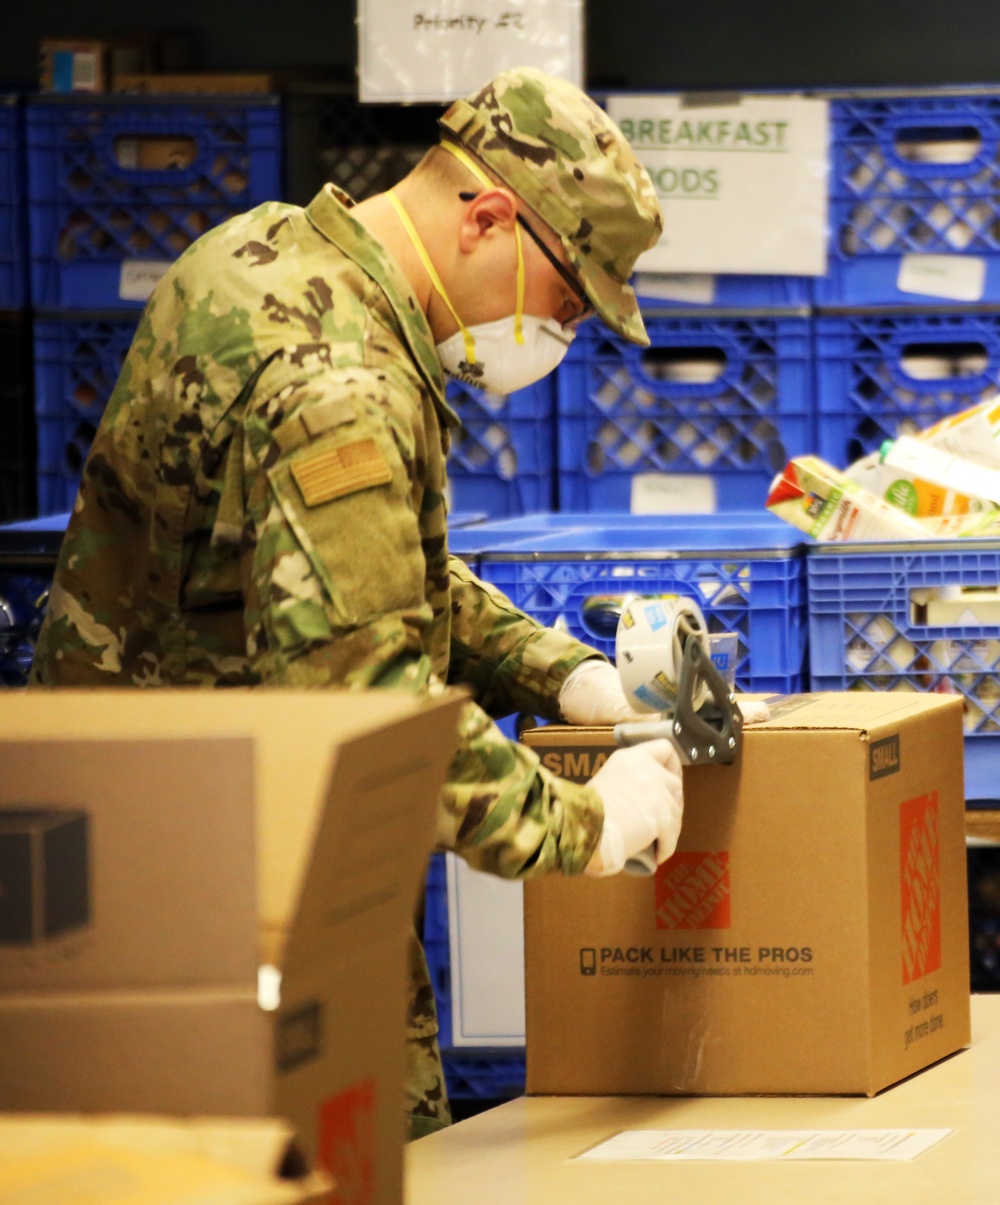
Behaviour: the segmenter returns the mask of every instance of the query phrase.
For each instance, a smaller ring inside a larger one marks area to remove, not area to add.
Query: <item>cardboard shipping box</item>
[[[307,1205],[330,1200],[331,1179],[321,1174],[307,1172],[295,1147],[291,1126],[276,1119],[194,1119],[189,1121],[149,1116],[112,1116],[89,1118],[66,1115],[11,1115],[0,1118],[0,1200],[26,1202],[70,1202],[82,1205],[176,1205],[180,1202],[212,1202],[216,1205]]]
[[[228,73],[206,72],[130,74],[120,72],[115,75],[112,86],[112,92],[140,95],[195,94],[272,94],[280,91],[281,81],[278,76],[268,73]]]
[[[152,35],[140,34],[92,39],[42,39],[40,46],[40,83],[42,92],[73,93],[104,93],[111,90],[113,77],[119,72],[137,73],[151,70],[155,54],[155,41]]]
[[[278,1116],[292,1122],[308,1158],[335,1175],[359,1177],[371,1202],[399,1202],[403,1135],[404,1029],[409,931],[433,836],[438,794],[455,746],[460,697],[453,693],[432,702],[397,691],[0,691],[0,1100],[6,1110]]]
[[[770,722],[746,730],[741,755],[733,766],[685,767],[685,812],[678,850],[652,877],[541,879],[525,883],[527,1089],[532,1094],[873,1094],[969,1043],[969,979],[961,704],[946,697],[895,693],[833,693],[790,697],[773,705]],[[549,727],[524,734],[551,770],[583,781],[614,751],[611,730]]]

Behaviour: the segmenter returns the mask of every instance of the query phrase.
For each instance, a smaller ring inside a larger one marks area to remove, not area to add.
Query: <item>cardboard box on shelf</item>
[[[12,1200],[71,1200],[78,1205],[105,1205],[112,1198],[123,1205],[175,1205],[179,1201],[210,1200],[231,1205],[299,1205],[330,1200],[332,1181],[322,1173],[310,1173],[296,1149],[292,1127],[275,1119],[196,1119],[189,1121],[151,1116],[119,1116],[86,1118],[69,1115],[18,1115],[0,1117],[0,1192]]]
[[[431,700],[396,692],[228,690],[82,691],[0,692],[0,813],[15,813],[15,829],[31,834],[72,830],[71,819],[86,816],[85,869],[79,872],[80,840],[66,869],[48,858],[42,871],[6,879],[0,902],[0,1065],[0,1099],[7,1110],[280,1116],[293,1124],[307,1156],[333,1174],[350,1164],[375,1203],[399,1202],[403,1137],[404,1024],[409,930],[433,834],[438,794],[454,748],[460,695]],[[87,899],[63,925],[18,924],[15,911],[37,913],[47,892],[58,899],[65,878],[76,901],[82,876]]]
[[[272,94],[280,91],[281,83],[279,77],[271,73],[241,73],[195,72],[189,73],[115,73],[111,91],[141,95],[184,94]]]
[[[112,81],[117,72],[136,73],[151,70],[155,55],[154,40],[151,35],[117,36],[94,39],[43,39],[40,45],[40,83],[42,92],[71,93],[104,93],[111,90]]]
[[[969,1043],[969,966],[963,780],[962,708],[958,700],[923,695],[833,693],[790,697],[773,704],[769,722],[746,729],[741,756],[734,765],[684,768],[685,816],[677,852],[651,878],[541,879],[525,883],[527,1089],[535,1095],[873,1094]],[[553,771],[585,781],[614,750],[611,730],[550,727],[529,731],[523,738]]]

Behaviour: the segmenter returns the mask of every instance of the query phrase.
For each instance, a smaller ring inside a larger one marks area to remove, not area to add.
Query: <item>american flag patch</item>
[[[368,439],[333,447],[318,448],[300,455],[291,463],[291,472],[307,506],[313,507],[366,488],[389,483],[392,478],[392,471],[373,439]]]

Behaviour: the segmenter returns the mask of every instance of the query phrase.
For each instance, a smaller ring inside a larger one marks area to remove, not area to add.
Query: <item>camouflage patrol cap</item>
[[[446,133],[477,156],[556,232],[590,300],[607,325],[633,343],[649,343],[629,278],[638,255],[656,243],[662,230],[662,217],[651,181],[619,129],[602,110],[574,85],[530,67],[503,71],[475,95],[454,102],[439,120]]]

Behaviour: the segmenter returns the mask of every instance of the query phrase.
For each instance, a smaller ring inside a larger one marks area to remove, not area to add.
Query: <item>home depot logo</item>
[[[903,983],[908,984],[941,968],[941,893],[939,863],[938,796],[936,791],[901,804],[900,813],[902,952]]]
[[[335,1186],[331,1205],[374,1205],[376,1190],[377,1140],[377,1093],[375,1080],[367,1079],[356,1083],[321,1104],[317,1121],[317,1165],[332,1176]]]
[[[685,852],[675,854],[657,870],[655,882],[656,927],[663,929],[727,929],[731,927],[729,857],[728,852]]]

